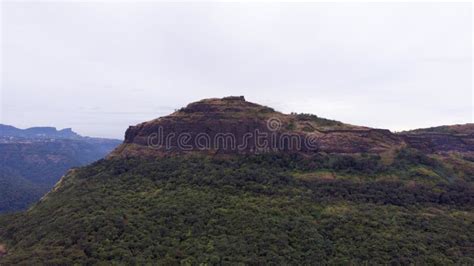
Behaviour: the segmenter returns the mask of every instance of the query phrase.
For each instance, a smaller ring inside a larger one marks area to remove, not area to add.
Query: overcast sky
[[[123,138],[127,126],[168,114],[190,102],[204,98],[243,95],[251,101],[271,106],[282,112],[307,112],[353,124],[398,130],[461,123],[471,123],[473,119],[472,66],[472,7],[470,3],[437,3],[433,4],[389,3],[344,4],[340,3],[261,4],[213,3],[200,4],[134,3],[95,3],[91,2],[61,3],[2,2],[2,69],[0,122],[20,127],[42,126],[71,127],[82,135]]]

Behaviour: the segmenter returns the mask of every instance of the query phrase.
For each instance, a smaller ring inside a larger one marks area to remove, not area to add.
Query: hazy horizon
[[[6,1],[1,3],[2,10],[0,123],[22,128],[38,126],[53,126],[59,129],[70,128],[84,136],[122,138],[128,126],[169,114],[191,102],[206,98],[244,95],[248,101],[266,105],[284,113],[297,112],[310,113],[351,124],[389,129],[395,131],[444,125],[472,123],[474,115],[472,85],[472,3],[368,3],[359,4],[339,3],[183,3],[133,2],[109,3],[78,2],[36,3]]]

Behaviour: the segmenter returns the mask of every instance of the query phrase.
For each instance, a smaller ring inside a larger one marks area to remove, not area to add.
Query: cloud
[[[168,110],[158,106],[167,106],[173,109],[202,98],[244,94],[248,99],[275,107],[283,111],[309,112],[346,122],[397,130],[443,124],[472,122],[472,11],[470,3],[370,3],[358,4],[336,3],[188,3],[127,2],[115,3],[84,2],[64,3],[42,2],[5,2],[2,7],[3,97],[1,122],[25,127],[42,124],[63,127],[73,127],[81,133],[91,135],[121,137],[128,125],[167,114]],[[89,106],[98,106],[102,112],[84,112]]]

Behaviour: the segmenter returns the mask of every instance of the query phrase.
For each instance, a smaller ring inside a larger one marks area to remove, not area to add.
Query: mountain
[[[237,153],[241,154],[256,153],[266,153],[274,150],[310,154],[317,152],[354,154],[359,153],[369,153],[380,154],[389,153],[396,149],[407,147],[415,148],[427,153],[460,152],[466,153],[474,152],[474,124],[460,125],[426,129],[422,129],[394,134],[388,130],[349,125],[337,121],[325,119],[311,114],[292,114],[288,115],[277,112],[270,108],[245,101],[243,97],[229,97],[221,99],[207,99],[193,103],[168,116],[160,118],[131,127],[126,131],[124,144],[112,155],[126,156],[140,154],[149,154],[153,156],[163,153],[167,154],[174,153],[179,154],[205,151],[209,154]],[[258,144],[257,136],[266,141]]]
[[[208,154],[237,153],[241,154],[256,153],[265,153],[274,150],[280,150],[290,152],[313,153],[317,151],[322,152],[352,153],[367,152],[380,153],[404,144],[402,139],[386,130],[355,126],[322,118],[309,114],[294,114],[288,115],[277,112],[271,108],[248,102],[242,97],[228,97],[221,99],[207,99],[193,103],[168,116],[140,124],[129,128],[125,135],[125,142],[119,149],[119,153],[125,156],[138,153],[151,153],[155,155],[162,152],[168,153],[183,153],[202,152],[203,144]],[[149,141],[153,142],[154,149],[149,149]],[[151,134],[159,135],[159,138],[150,138]],[[181,143],[185,148],[178,145],[179,141],[187,143]]]
[[[50,190],[59,179],[69,168],[85,165],[102,158],[119,144],[118,140],[83,137],[69,129],[57,130],[51,127],[39,127],[22,130],[11,126],[0,125],[0,161],[1,165],[0,174],[0,213],[20,210],[26,208]]]
[[[81,136],[74,132],[69,128],[58,130],[53,127],[33,127],[25,129],[20,129],[12,126],[0,124],[0,138],[32,138],[36,139],[41,138],[67,139],[72,139],[81,138]]]
[[[410,141],[425,131],[394,133],[386,130],[355,126],[306,114],[282,114],[267,107],[248,102],[242,97],[227,97],[220,99],[208,99],[192,103],[170,115],[130,127],[126,132],[124,142],[105,158],[87,166],[71,169],[50,192],[26,212],[0,216],[0,264],[46,264],[50,265],[89,264],[382,264],[473,264],[474,222],[473,147],[470,143],[474,132],[467,129],[462,132],[463,145],[457,142],[459,132],[445,132],[442,148],[425,149]],[[432,144],[431,134],[426,141]]]

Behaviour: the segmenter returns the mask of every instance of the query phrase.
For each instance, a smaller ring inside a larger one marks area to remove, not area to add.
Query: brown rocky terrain
[[[384,129],[377,129],[351,125],[336,121],[322,118],[309,114],[284,114],[276,111],[271,108],[246,101],[244,97],[232,97],[205,99],[191,104],[167,116],[129,127],[125,135],[125,141],[109,156],[151,156],[180,153],[233,154],[262,153],[280,151],[308,154],[316,152],[337,153],[382,153],[389,152],[402,147],[409,147],[418,149],[426,153],[442,153],[453,152],[470,153],[474,151],[474,124],[447,126],[394,133]]]
[[[377,129],[351,125],[336,121],[322,118],[309,114],[284,114],[276,111],[271,108],[246,101],[244,97],[232,97],[205,99],[191,104],[167,116],[129,127],[126,133],[124,143],[115,150],[110,156],[151,156],[180,153],[233,154],[261,153],[278,151],[295,152],[306,154],[317,152],[354,154],[355,153],[384,153],[403,147],[410,147],[418,149],[426,153],[438,153],[455,152],[470,153],[474,151],[474,124],[447,126],[394,133],[384,129]]]
[[[474,152],[474,124],[470,124],[447,126],[443,126],[424,129],[420,129],[403,132],[399,134],[403,139],[407,143],[412,147],[421,150],[426,153],[437,153],[454,152],[469,153]]]

